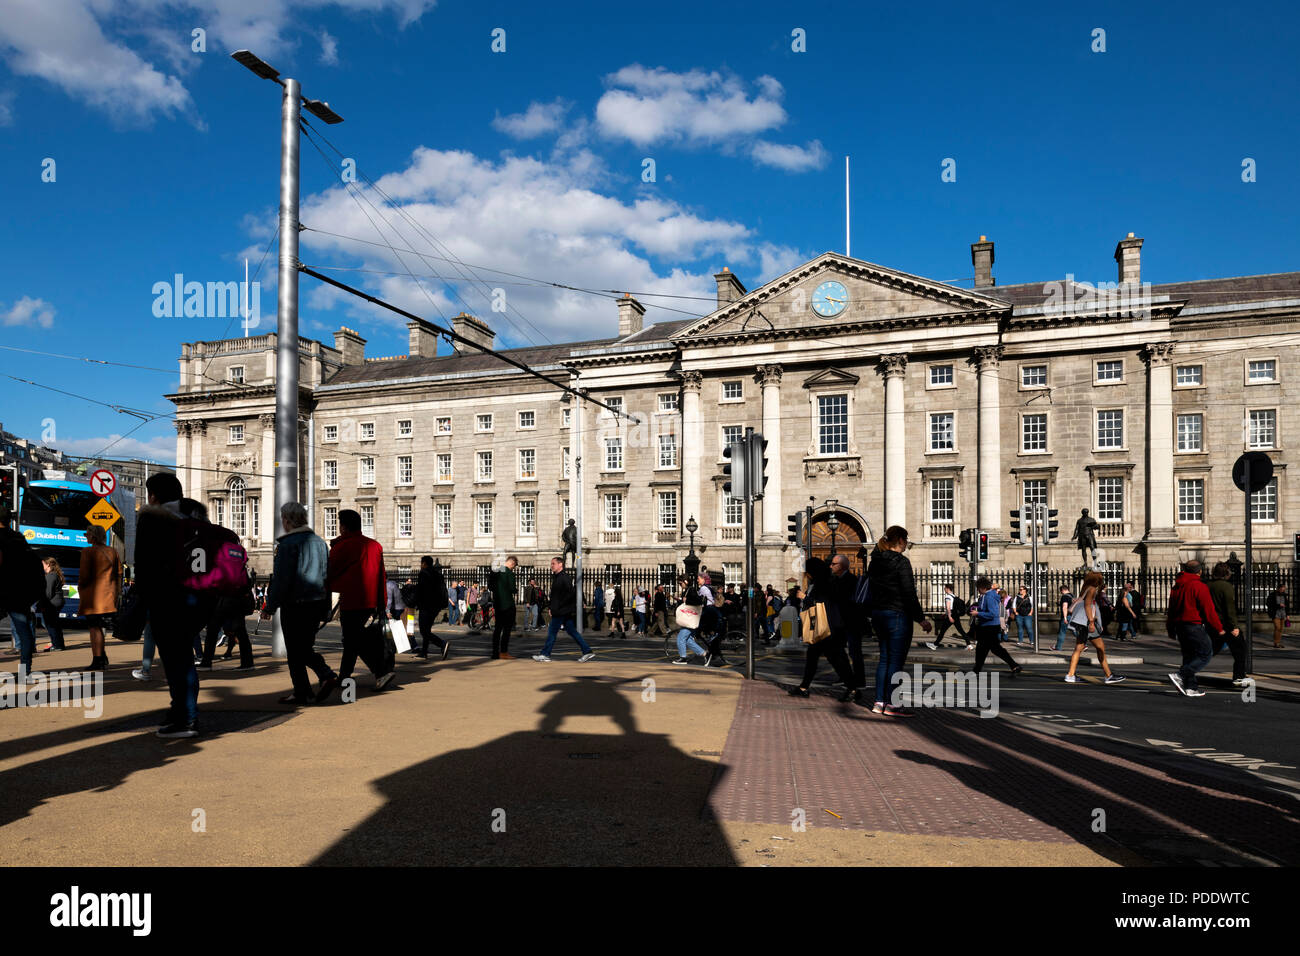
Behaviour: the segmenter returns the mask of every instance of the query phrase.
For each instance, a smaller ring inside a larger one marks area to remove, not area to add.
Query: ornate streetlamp
[[[694,537],[699,527],[692,514],[685,526],[689,536],[689,554],[685,557],[683,562],[688,580],[688,585],[693,585],[698,576],[700,561],[694,550]]]

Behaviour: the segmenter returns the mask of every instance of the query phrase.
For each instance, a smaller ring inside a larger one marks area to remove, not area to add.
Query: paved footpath
[[[258,669],[241,673],[221,664],[202,679],[203,738],[163,742],[151,734],[166,698],[164,681],[132,681],[127,646],[111,643],[103,716],[87,719],[79,710],[21,708],[0,714],[0,860],[19,865],[433,864],[812,865],[1123,865],[1176,862],[1253,863],[1300,859],[1296,801],[1233,768],[1185,769],[1123,744],[951,710],[931,710],[909,721],[888,720],[820,693],[800,701],[769,681],[744,682],[737,673],[605,657],[578,665],[570,648],[549,665],[526,660],[489,661],[462,647],[447,663],[399,658],[399,689],[376,695],[362,670],[359,701],[294,711],[275,702],[288,686],[284,665],[258,652]],[[74,632],[71,650],[39,656],[42,669],[74,669],[89,653]],[[1105,832],[1094,830],[1098,809],[1105,812]]]

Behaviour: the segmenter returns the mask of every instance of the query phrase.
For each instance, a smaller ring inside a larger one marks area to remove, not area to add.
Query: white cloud
[[[491,125],[497,130],[517,139],[527,139],[558,131],[561,127],[564,115],[569,109],[568,105],[558,99],[551,103],[532,102],[525,112],[503,116],[498,113],[494,118]]]
[[[29,326],[45,328],[52,328],[55,311],[54,307],[42,299],[24,296],[6,311],[0,302],[0,324],[7,326]]]
[[[112,433],[107,436],[57,441],[56,447],[66,455],[85,457],[102,454],[115,458],[136,458],[169,464],[175,462],[177,446],[175,433],[144,440],[133,436],[124,438],[119,433]]]
[[[320,34],[320,39],[322,50],[320,57],[320,62],[325,65],[338,65],[337,40],[326,31],[322,30]]]
[[[0,90],[0,127],[12,125],[13,119],[12,107],[15,95],[13,90]]]
[[[764,141],[756,142],[752,150],[752,158],[758,163],[782,169],[788,172],[803,172],[808,170],[824,168],[829,160],[829,153],[817,139],[804,146],[776,144]]]

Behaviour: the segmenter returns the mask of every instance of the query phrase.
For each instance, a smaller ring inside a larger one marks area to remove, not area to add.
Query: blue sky
[[[181,342],[239,334],[225,318],[155,317],[153,285],[178,273],[197,282],[242,280],[245,256],[256,266],[276,227],[280,90],[229,60],[229,51],[247,46],[346,117],[343,125],[318,129],[426,231],[418,231],[374,192],[355,197],[340,184],[338,155],[326,162],[303,140],[303,223],[353,239],[303,232],[303,261],[344,270],[332,273],[437,321],[464,309],[489,318],[505,346],[582,339],[616,332],[613,302],[487,272],[486,267],[575,286],[689,297],[644,299],[650,322],[706,311],[714,273],[726,264],[751,288],[825,249],[843,249],[843,156],[853,156],[853,255],[907,272],[970,285],[969,243],[984,233],[995,242],[998,283],[1055,279],[1114,280],[1113,245],[1129,230],[1143,237],[1143,279],[1158,282],[1300,269],[1298,93],[1293,46],[1300,18],[1293,8],[1088,3],[1046,13],[1035,5],[767,3],[523,4],[413,0],[7,0],[0,32],[0,175],[5,183],[0,253],[0,419],[6,430],[38,440],[53,418],[55,447],[91,455],[140,424],[138,418],[7,378],[12,375],[112,403],[167,415]],[[359,329],[372,356],[406,352],[404,323],[302,278],[303,334],[327,340],[340,324]],[[107,453],[173,460],[175,435],[167,419],[140,426]],[[449,273],[447,261],[396,260],[384,241],[462,260],[482,282],[413,281],[405,271]],[[263,333],[274,324],[275,247],[260,271]],[[11,350],[60,352],[164,370],[96,365]],[[512,311],[492,314],[483,287],[505,289]],[[956,182],[940,181],[943,159],[956,160]],[[193,29],[206,30],[206,53],[191,50]],[[1242,182],[1243,159],[1255,160],[1257,182]],[[505,29],[505,52],[492,52],[493,29]],[[806,52],[791,49],[794,29],[806,31]],[[41,181],[45,159],[54,159],[54,182]],[[1105,30],[1105,52],[1093,52],[1095,29]],[[643,182],[644,160],[654,160],[655,182]]]

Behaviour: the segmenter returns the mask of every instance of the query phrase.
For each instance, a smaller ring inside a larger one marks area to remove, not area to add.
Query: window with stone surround
[[[338,515],[339,510],[337,506],[324,506],[322,510],[322,525],[325,539],[332,539],[338,536],[339,532]]]
[[[622,471],[624,466],[622,438],[605,438],[604,471]]]
[[[954,366],[950,364],[936,364],[928,366],[927,388],[948,388],[955,387],[955,381]]]
[[[452,420],[451,416],[440,416],[435,418],[435,433],[439,435],[448,435],[452,434]]]
[[[436,481],[443,483],[449,483],[453,481],[453,464],[452,453],[438,453],[436,457]]]
[[[955,412],[947,411],[929,414],[928,447],[928,452],[948,452],[955,451]]]
[[[1278,382],[1277,365],[1277,359],[1251,359],[1247,361],[1247,371],[1246,382],[1251,385],[1258,384],[1274,384]]]
[[[230,505],[230,530],[242,538],[248,535],[248,504],[246,496],[246,484],[242,478],[236,477],[230,479],[227,485]]]
[[[411,419],[398,419],[396,425],[396,438],[413,438],[413,423]]]
[[[1275,523],[1278,519],[1278,478],[1274,477],[1262,488],[1251,494],[1250,506],[1251,518],[1252,523]]]
[[[363,422],[358,425],[358,441],[375,441],[375,422]]]
[[[604,530],[614,532],[624,531],[624,495],[616,493],[603,495],[604,509]]]
[[[482,413],[476,415],[475,420],[476,424],[475,428],[476,432],[492,432],[494,427],[494,417],[492,413]]]
[[[493,451],[480,451],[476,453],[477,468],[476,469],[476,480],[484,482],[493,480]]]
[[[1202,387],[1204,383],[1203,365],[1197,364],[1195,365],[1182,365],[1177,367],[1175,371],[1175,386],[1181,388],[1187,388]]]
[[[658,530],[676,531],[678,527],[678,495],[676,491],[662,491],[657,493],[658,509]]]
[[[721,396],[720,400],[724,402],[736,402],[743,401],[743,381],[726,381],[721,383]]]
[[[1048,452],[1047,438],[1047,413],[1028,413],[1021,416],[1021,451],[1027,453]]]
[[[478,501],[476,505],[476,535],[482,537],[489,537],[493,535],[493,520],[494,516],[493,509],[493,501]]]
[[[1205,483],[1204,478],[1179,478],[1177,482],[1177,500],[1178,522],[1182,524],[1199,524],[1204,521]]]
[[[1106,409],[1096,411],[1096,448],[1100,450],[1115,450],[1124,448],[1124,411],[1120,409]]]
[[[448,502],[436,502],[435,507],[435,535],[440,538],[450,538],[452,534],[452,505]]]
[[[848,396],[844,394],[817,395],[818,424],[817,428],[818,442],[818,453],[822,455],[842,455],[848,453]]]
[[[537,534],[536,520],[536,509],[537,503],[535,499],[520,499],[518,503],[518,534],[523,537],[531,537]]]
[[[531,448],[527,448],[518,450],[519,466],[519,471],[518,478],[521,480],[534,480],[537,478],[536,465],[536,450]]]
[[[744,517],[744,500],[729,494],[723,493],[723,526],[734,527],[743,525]]]
[[[363,457],[358,460],[358,485],[364,487],[373,487],[375,484],[375,459],[372,457]]]
[[[360,516],[362,533],[373,538],[374,534],[375,505],[371,504],[361,504],[358,509]]]
[[[1250,449],[1271,449],[1277,447],[1277,409],[1253,409],[1248,411],[1248,425],[1247,444]]]
[[[338,464],[337,460],[322,460],[322,488],[327,489],[338,489]]]
[[[405,455],[403,456],[398,456],[396,460],[396,485],[409,485],[413,484],[413,456]]]
[[[1047,388],[1047,364],[1034,364],[1021,366],[1021,388],[1028,389]]]
[[[234,365],[229,368],[228,373],[228,381],[233,384],[239,385],[245,383],[245,366],[241,365]]]
[[[1122,359],[1109,359],[1107,360],[1096,360],[1095,365],[1095,375],[1094,384],[1118,384],[1124,382],[1124,363]]]
[[[322,443],[336,443],[338,440],[338,427],[335,423],[328,425],[324,425],[322,431]]]
[[[669,392],[667,393],[658,393],[657,398],[659,412],[677,412],[679,405],[679,397],[677,392]]]
[[[1124,518],[1124,480],[1121,476],[1097,477],[1097,520],[1103,522],[1122,522]]]
[[[931,523],[946,523],[955,521],[955,479],[949,477],[945,478],[934,478],[929,481],[929,519]]]
[[[1177,443],[1176,447],[1178,452],[1203,452],[1203,415],[1199,413],[1178,414],[1176,422]]]
[[[658,435],[658,468],[678,468],[677,443],[677,438],[675,434]]]

